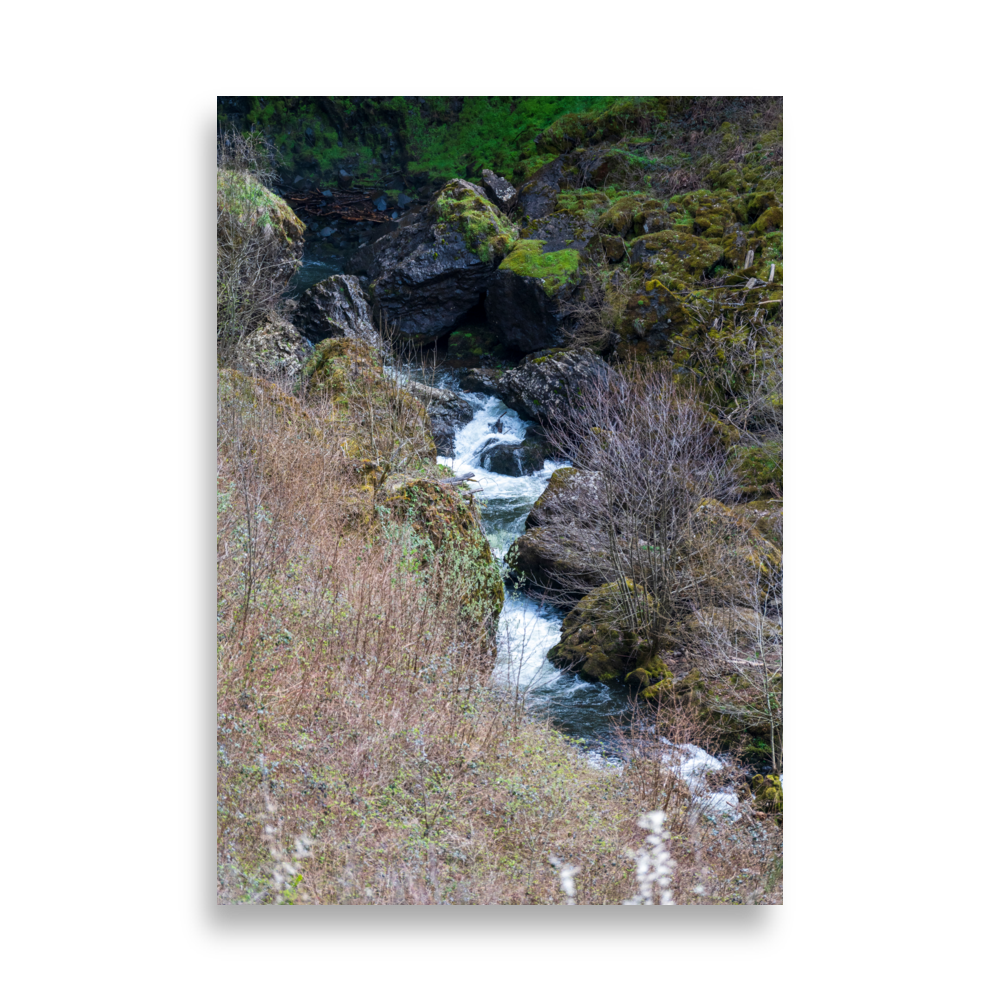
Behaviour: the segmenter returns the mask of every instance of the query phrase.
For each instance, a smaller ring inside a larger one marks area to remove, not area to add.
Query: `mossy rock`
[[[569,284],[575,284],[579,278],[580,264],[580,253],[576,250],[563,250],[546,253],[542,252],[543,241],[526,239],[515,242],[508,256],[500,263],[498,270],[509,271],[518,276],[537,280],[550,298]]]
[[[753,229],[760,234],[782,229],[783,225],[783,210],[779,207],[773,207],[768,209],[753,223]]]
[[[736,515],[755,527],[764,537],[779,549],[783,548],[783,504],[781,500],[776,498],[750,501],[742,504],[733,505],[732,510]]]
[[[507,358],[508,352],[504,346],[500,337],[486,325],[466,325],[458,328],[449,335],[447,345],[447,357],[452,360],[459,359],[468,359],[480,363],[484,358],[493,357]]]
[[[650,213],[665,213],[664,203],[660,200],[634,195],[626,195],[617,199],[597,220],[597,228],[602,232],[627,238],[637,228],[642,233],[642,225]]]
[[[394,468],[418,468],[436,462],[437,450],[425,405],[383,372],[376,349],[366,342],[352,338],[336,337],[321,341],[303,367],[299,390],[314,398],[330,403],[330,418],[344,425],[344,450],[348,456],[373,465],[371,474],[380,481]]]
[[[752,778],[751,788],[759,809],[767,813],[778,814],[783,813],[783,786],[779,776],[774,774],[764,775],[757,774]]]
[[[696,236],[672,230],[666,230],[637,239],[629,248],[634,259],[640,261],[634,266],[655,277],[667,276],[685,280],[700,277],[703,272],[722,259],[723,251],[719,245]]]
[[[440,224],[453,227],[462,235],[469,250],[484,263],[496,262],[503,258],[513,247],[518,237],[518,228],[493,205],[482,188],[460,179],[453,179],[443,187],[429,208],[429,215]]]
[[[586,249],[589,256],[599,261],[603,260],[609,263],[617,263],[625,257],[626,251],[624,240],[618,236],[603,234],[597,234],[589,240]]]
[[[477,509],[461,491],[453,486],[443,486],[429,479],[412,479],[395,486],[388,499],[388,505],[393,517],[397,522],[409,525],[428,541],[437,557],[445,560],[443,578],[447,587],[463,595],[466,603],[465,615],[477,623],[488,619],[495,626],[504,602],[504,589],[500,571],[487,539],[483,532]],[[420,568],[426,568],[431,554],[418,555]]]
[[[301,241],[305,232],[305,225],[283,199],[272,192],[246,171],[219,169],[217,173],[217,210],[239,220],[241,224],[280,234],[289,246],[293,247]]]
[[[643,587],[627,579],[604,584],[587,594],[569,613],[563,623],[560,643],[549,651],[547,658],[558,666],[576,670],[590,679],[607,683],[628,680],[641,688],[657,682],[671,672],[649,642],[628,625],[628,608],[636,605],[645,610],[651,607],[653,599]]]
[[[738,269],[743,268],[749,251],[753,250],[756,256],[762,247],[762,241],[754,235],[748,235],[743,229],[737,228],[723,236],[721,243],[724,262],[731,267]]]

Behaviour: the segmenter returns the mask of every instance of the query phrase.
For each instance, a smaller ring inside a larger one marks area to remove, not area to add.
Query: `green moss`
[[[746,495],[761,499],[782,495],[783,482],[782,461],[782,442],[772,441],[759,446],[746,446],[735,449],[736,467],[742,490]]]
[[[427,479],[415,479],[404,482],[394,489],[389,499],[389,508],[396,520],[411,526],[429,541],[448,586],[459,588],[467,594],[466,616],[478,623],[488,619],[495,625],[504,603],[504,589],[500,571],[480,522],[476,507],[467,500],[460,491]],[[430,563],[430,553],[417,552],[417,565],[425,569]]]
[[[783,224],[783,211],[781,207],[774,206],[767,209],[756,221],[753,225],[754,230],[763,234],[777,229],[781,229]]]
[[[764,812],[773,813],[783,813],[783,785],[778,775],[758,775],[753,776],[751,787],[759,808]]]
[[[648,612],[654,600],[644,587],[627,580],[605,584],[588,593],[569,613],[563,623],[561,641],[548,654],[548,658],[558,665],[577,669],[589,678],[607,683],[623,680],[644,687],[656,682],[670,673],[662,659],[655,653],[649,640],[639,634],[627,609],[635,606]]]
[[[690,280],[696,278],[722,258],[723,252],[720,246],[702,238],[673,230],[668,230],[643,237],[632,244],[633,250],[654,256],[635,267],[646,273],[647,284],[666,275],[670,277]]]
[[[468,183],[454,179],[444,187],[435,200],[431,211],[441,223],[453,225],[462,235],[468,248],[485,263],[504,257],[514,245],[518,236],[517,227],[484,197],[476,192]]]
[[[461,359],[465,358],[479,360],[486,356],[501,356],[506,353],[501,338],[487,326],[470,326],[458,328],[449,335],[447,351],[449,359]]]
[[[540,252],[544,242],[540,240],[518,240],[509,254],[499,265],[499,270],[509,270],[521,276],[538,279],[542,284],[547,295],[552,296],[568,283],[576,280],[579,273],[580,255],[578,251],[570,249],[546,253]]]
[[[255,225],[262,228],[269,227],[275,231],[283,234],[290,243],[302,237],[306,228],[287,203],[264,186],[247,172],[221,169],[217,172],[217,209],[239,219],[246,225]]]

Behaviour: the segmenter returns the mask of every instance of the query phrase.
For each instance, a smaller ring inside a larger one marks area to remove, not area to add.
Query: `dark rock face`
[[[430,419],[431,431],[440,456],[454,457],[455,432],[472,419],[474,409],[472,404],[454,392],[416,382],[411,380],[407,385],[408,391],[423,403]]]
[[[610,366],[594,353],[586,350],[557,351],[525,362],[504,373],[499,382],[497,393],[504,402],[524,418],[542,422],[558,413],[572,396],[582,394],[597,381],[605,383],[616,376]]]
[[[483,187],[491,201],[504,211],[508,211],[517,203],[517,191],[514,186],[503,177],[495,174],[492,170],[483,169]]]
[[[532,277],[520,275],[511,270],[502,270],[495,273],[490,280],[486,303],[487,316],[491,327],[507,346],[521,352],[531,352],[546,348],[563,346],[565,341],[564,325],[568,323],[573,313],[573,306],[564,295],[547,295],[543,284]]]
[[[542,168],[523,183],[517,192],[518,204],[528,219],[537,219],[552,213],[557,203],[556,199],[561,189],[561,185],[567,181],[567,159],[564,155],[557,158]]]
[[[456,327],[460,319],[478,304],[491,274],[515,241],[518,231],[488,200],[482,188],[462,180],[452,180],[425,208],[404,217],[399,228],[367,245],[353,257],[347,269],[353,274],[365,275],[375,317],[394,325],[398,334],[416,344],[427,344]]]
[[[499,383],[502,372],[496,369],[473,368],[468,370],[459,380],[460,388],[468,392],[477,392],[489,395],[497,395],[499,391]]]
[[[530,474],[541,469],[547,456],[547,450],[544,443],[526,438],[522,443],[501,442],[490,444],[480,452],[479,458],[481,466],[491,472],[514,477]]]
[[[371,319],[371,315],[358,278],[345,275],[334,275],[306,289],[301,295],[294,313],[294,323],[298,330],[314,344],[330,337],[343,336],[374,342],[376,338],[376,332]]]

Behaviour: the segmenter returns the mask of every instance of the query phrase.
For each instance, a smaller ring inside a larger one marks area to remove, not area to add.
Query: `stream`
[[[629,727],[637,711],[625,686],[596,683],[554,666],[545,655],[560,639],[561,625],[566,612],[541,602],[507,582],[497,636],[498,653],[493,676],[499,684],[516,689],[528,710],[574,740],[591,765],[598,767],[620,767],[625,753],[618,730]],[[556,469],[570,463],[548,460],[538,472],[513,477],[485,470],[480,463],[480,456],[490,444],[522,442],[530,425],[496,397],[462,390],[458,382],[465,368],[438,367],[431,376],[413,366],[400,374],[458,393],[475,407],[472,419],[455,433],[455,458],[438,456],[438,462],[453,469],[455,475],[474,472],[482,508],[482,523],[495,557],[501,562],[513,541],[524,532],[526,517]],[[722,762],[694,744],[674,745],[661,736],[658,741],[664,745],[663,763],[686,781],[702,811],[722,814],[734,819],[740,818],[738,797],[732,786],[713,791],[706,785],[706,775],[724,767]],[[490,429],[502,417],[502,434]]]
[[[594,765],[617,764],[615,724],[628,724],[631,714],[629,692],[625,687],[594,683],[555,667],[545,656],[558,641],[565,611],[546,605],[508,583],[497,635],[498,653],[494,676],[499,683],[517,688],[531,713],[549,720],[560,732],[579,741],[581,748]],[[544,490],[553,471],[570,463],[547,460],[542,471],[515,477],[490,472],[480,465],[480,454],[489,445],[500,442],[520,443],[530,425],[496,397],[460,390],[458,380],[464,369],[439,368],[430,379],[424,375],[418,379],[455,392],[474,405],[473,419],[456,432],[455,458],[438,457],[438,462],[453,469],[456,476],[473,471],[481,492],[483,526],[495,557],[501,562],[512,542],[523,532],[527,515]],[[502,416],[504,433],[497,434],[489,428]]]

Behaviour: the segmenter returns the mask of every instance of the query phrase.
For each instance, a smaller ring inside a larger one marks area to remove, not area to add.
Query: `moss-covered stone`
[[[564,250],[547,253],[542,253],[543,240],[518,240],[507,257],[500,263],[499,270],[511,272],[522,277],[537,279],[541,284],[546,294],[551,297],[569,283],[573,283],[579,278],[580,256],[578,250]]]
[[[783,786],[779,776],[774,774],[766,775],[757,774],[752,779],[751,788],[759,809],[765,812],[775,814],[783,813]]]
[[[438,579],[443,585],[464,595],[467,616],[477,623],[488,619],[495,626],[504,602],[504,588],[499,568],[482,528],[477,509],[462,492],[451,486],[443,486],[429,479],[412,479],[396,485],[389,497],[389,508],[395,520],[412,526],[418,534],[427,539],[440,561]],[[429,554],[421,557],[417,554],[422,568],[428,565]]]
[[[757,232],[761,234],[781,229],[783,225],[783,211],[781,207],[773,207],[768,209],[753,223],[753,229]]]
[[[469,250],[485,263],[498,261],[510,251],[518,237],[518,228],[492,204],[482,189],[463,180],[453,178],[438,194],[430,209],[431,214],[439,223],[453,226],[461,233]]]
[[[648,235],[636,240],[630,248],[632,255],[642,261],[635,266],[650,274],[651,278],[665,275],[685,280],[700,277],[703,272],[721,259],[723,255],[721,247],[717,244],[696,236],[671,230]]]
[[[290,246],[294,246],[304,236],[305,226],[285,200],[273,193],[246,171],[219,169],[217,173],[217,210],[238,218],[247,226],[255,226],[264,231],[269,230],[281,235]]]
[[[629,613],[629,608],[638,607],[640,616],[649,612],[654,600],[643,587],[628,579],[605,584],[585,596],[567,616],[563,623],[560,643],[548,652],[548,658],[558,666],[577,670],[590,679],[608,683],[628,680],[642,688],[669,675],[670,671],[649,640],[627,625],[631,618],[636,625],[639,620]]]
[[[330,404],[330,418],[344,425],[343,449],[348,456],[372,465],[370,472],[377,482],[381,483],[393,468],[413,468],[435,463],[437,452],[430,421],[425,406],[383,371],[376,350],[367,342],[345,337],[336,337],[319,342],[304,366],[298,390],[315,399],[321,399]]]

